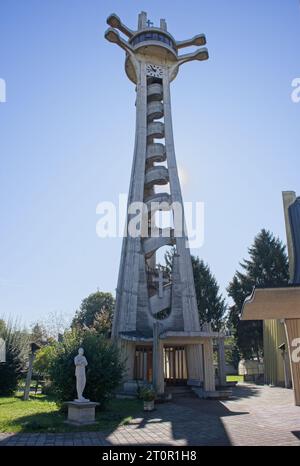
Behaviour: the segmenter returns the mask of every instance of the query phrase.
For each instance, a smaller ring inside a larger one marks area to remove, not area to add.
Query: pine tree
[[[236,271],[234,276],[227,289],[229,296],[233,299],[233,304],[230,309],[228,320],[228,325],[232,329],[236,343],[242,357],[247,359],[260,358],[263,354],[263,328],[262,321],[240,321],[240,317],[243,304],[246,297],[250,295],[254,286],[258,287],[268,287],[286,285],[289,277],[288,266],[288,260],[283,243],[270,232],[262,229],[260,233],[255,237],[253,245],[248,250],[249,258],[244,260],[240,265],[243,271]]]
[[[214,276],[211,272],[208,264],[205,264],[203,260],[195,256],[191,256],[197,303],[200,325],[209,321],[212,325],[212,329],[216,331],[220,331],[224,323],[224,317],[227,307],[224,299],[219,291],[219,286]],[[166,253],[165,258],[166,267],[170,270],[172,269],[172,262],[174,253],[174,249]]]
[[[203,260],[198,258],[199,257],[192,256],[192,263],[195,287],[197,302],[200,324],[207,322],[212,323],[212,329],[216,331],[220,331],[223,325],[224,317],[226,310],[226,305],[225,300],[219,292],[219,286],[214,275],[211,272],[208,264],[205,264]]]
[[[30,336],[26,330],[21,328],[16,320],[15,322],[10,320],[6,322],[1,318],[0,337],[5,341],[6,349],[6,362],[0,365],[0,396],[10,396],[15,393],[19,381],[22,377],[27,363],[29,350]]]

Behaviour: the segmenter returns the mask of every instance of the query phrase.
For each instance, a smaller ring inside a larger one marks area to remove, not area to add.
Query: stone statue
[[[77,395],[79,397],[74,401],[79,402],[88,402],[89,400],[84,398],[83,396],[83,392],[86,384],[86,377],[85,368],[88,364],[88,363],[84,355],[84,349],[79,347],[78,354],[74,359],[74,363],[76,367],[75,371]]]

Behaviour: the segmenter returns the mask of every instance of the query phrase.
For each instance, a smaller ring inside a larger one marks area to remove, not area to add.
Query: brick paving
[[[57,434],[50,433],[16,434],[0,433],[0,446],[35,445],[39,446],[52,445],[72,445],[76,446],[87,445],[103,446],[116,445],[175,445],[179,446],[216,445],[300,445],[300,407],[294,406],[292,390],[247,384],[240,384],[233,391],[233,397],[227,401],[203,400],[191,397],[179,397],[168,403],[157,405],[157,409],[151,413],[143,413],[143,417],[133,419],[129,425],[121,426],[110,432],[88,432]]]

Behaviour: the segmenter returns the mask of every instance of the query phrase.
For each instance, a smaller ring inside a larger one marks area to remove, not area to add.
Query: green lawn
[[[79,427],[74,427],[64,423],[67,416],[66,412],[62,412],[59,405],[54,400],[47,396],[43,395],[33,395],[29,401],[23,401],[20,396],[0,398],[0,432],[66,432],[83,430],[88,431],[108,430],[113,429],[120,425],[128,423],[134,415],[142,414],[142,402],[138,400],[119,400],[115,399],[110,402],[106,409],[95,413],[97,423],[91,426]]]
[[[226,381],[229,382],[244,382],[244,376],[242,375],[229,375],[226,377]]]

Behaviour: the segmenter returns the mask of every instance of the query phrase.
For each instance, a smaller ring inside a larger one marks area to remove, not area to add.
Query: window
[[[140,34],[131,41],[132,45],[137,45],[138,43],[146,41],[151,40],[159,41],[165,43],[171,47],[176,51],[176,48],[172,40],[163,34],[162,34],[155,32],[148,31],[148,32]]]

